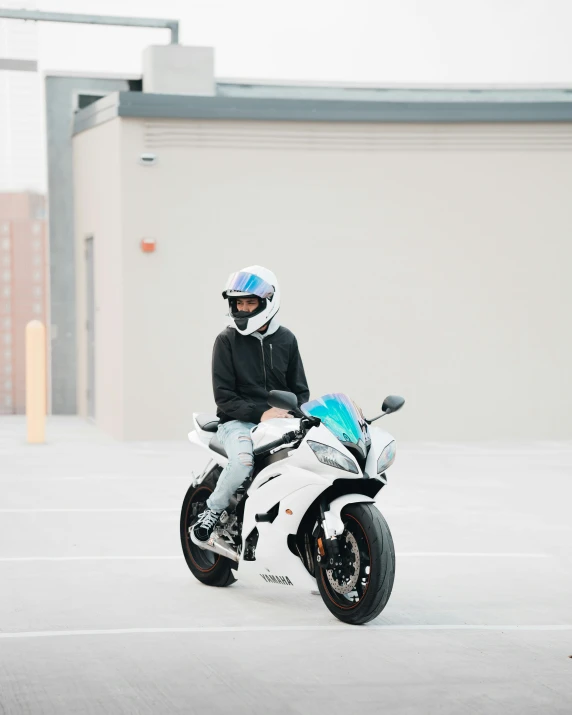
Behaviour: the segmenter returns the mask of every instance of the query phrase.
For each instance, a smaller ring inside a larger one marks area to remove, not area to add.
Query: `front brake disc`
[[[346,542],[343,549],[343,554],[341,554],[343,562],[343,568],[345,573],[343,578],[335,578],[332,569],[326,570],[326,574],[329,582],[333,590],[340,594],[346,594],[355,590],[356,585],[358,581],[360,570],[360,557],[358,545],[354,535],[348,531],[346,533]],[[353,559],[349,564],[345,561],[349,559]]]

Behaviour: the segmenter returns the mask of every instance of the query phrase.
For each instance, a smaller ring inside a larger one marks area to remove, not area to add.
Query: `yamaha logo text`
[[[281,585],[293,586],[293,584],[287,576],[278,576],[270,574],[260,574],[265,581],[269,583],[273,583]]]

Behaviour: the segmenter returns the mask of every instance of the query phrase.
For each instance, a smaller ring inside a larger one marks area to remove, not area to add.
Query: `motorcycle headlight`
[[[338,450],[324,444],[308,440],[307,444],[308,444],[320,462],[332,467],[358,474],[359,472],[355,463]]]
[[[395,457],[396,451],[395,441],[392,441],[385,447],[378,459],[377,466],[377,473],[381,474],[391,466],[394,461]]]

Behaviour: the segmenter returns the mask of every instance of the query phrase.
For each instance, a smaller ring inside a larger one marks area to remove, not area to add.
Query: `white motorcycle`
[[[330,394],[299,407],[294,393],[270,391],[268,405],[289,411],[293,418],[267,420],[253,428],[254,468],[252,476],[237,492],[206,545],[202,548],[191,541],[190,532],[228,459],[216,435],[218,418],[203,414],[193,414],[195,430],[189,434],[190,441],[208,451],[211,459],[199,476],[194,477],[183,503],[180,524],[180,534],[184,556],[193,575],[204,584],[218,587],[232,585],[236,573],[246,582],[270,588],[282,587],[315,590],[316,584],[327,608],[340,620],[352,624],[363,624],[378,616],[388,602],[393,586],[395,571],[395,553],[390,530],[375,501],[375,497],[386,482],[386,471],[395,459],[395,440],[389,433],[369,426],[374,420],[401,409],[404,398],[391,396],[384,401],[381,415],[367,421],[353,401],[343,394]]]

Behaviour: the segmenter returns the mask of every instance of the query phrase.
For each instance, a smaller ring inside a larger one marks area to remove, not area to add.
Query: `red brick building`
[[[31,319],[38,319],[47,325],[47,234],[45,216],[45,197],[32,193],[0,193],[0,414],[23,414],[25,410],[25,326]]]

